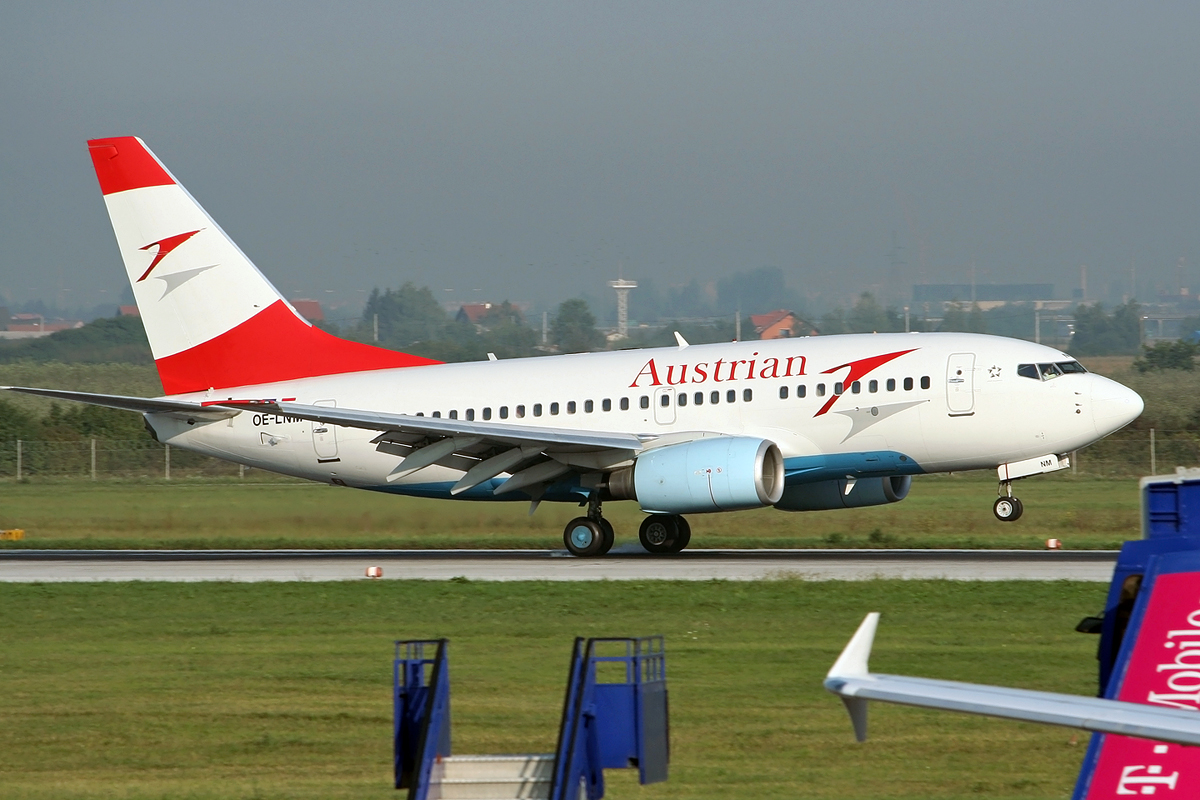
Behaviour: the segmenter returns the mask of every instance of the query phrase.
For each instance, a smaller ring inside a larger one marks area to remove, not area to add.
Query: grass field
[[[247,548],[267,547],[494,548],[561,547],[561,531],[567,520],[582,513],[575,505],[544,503],[531,518],[525,503],[477,503],[415,499],[301,482],[270,481],[205,482],[200,480],[129,482],[55,481],[7,484],[0,494],[0,528],[23,528],[25,540],[0,543],[4,547],[49,548]],[[1113,548],[1139,535],[1137,481],[1130,479],[1106,479],[1051,475],[1025,480],[1016,486],[1025,504],[1025,516],[1015,523],[999,523],[990,513],[996,484],[990,472],[948,476],[919,476],[907,500],[889,506],[825,512],[788,513],[772,510],[689,516],[693,531],[692,547],[903,547],[1040,548],[1047,538],[1059,538],[1067,548]],[[642,515],[633,503],[607,503],[604,511],[616,527],[618,542],[635,542]]]
[[[1080,617],[1101,608],[1105,587],[1097,584],[911,582],[585,583],[363,582],[349,583],[237,584],[0,584],[0,798],[96,798],[396,798],[390,786],[391,643],[394,638],[451,637],[453,748],[458,753],[550,751],[554,745],[570,644],[574,635],[666,635],[672,738],[671,780],[638,788],[635,771],[609,772],[611,798],[1066,798],[1088,738],[1069,730],[879,705],[872,706],[871,741],[857,746],[840,702],[820,688],[824,674],[866,611],[885,612],[871,665],[876,670],[1092,695],[1095,639],[1071,631]]]

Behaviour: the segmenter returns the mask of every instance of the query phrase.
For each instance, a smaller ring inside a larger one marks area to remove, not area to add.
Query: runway
[[[1110,581],[1117,551],[817,550],[694,550],[671,556],[653,556],[632,548],[597,559],[575,559],[563,551],[510,550],[506,551],[291,550],[249,551],[64,551],[0,550],[0,582],[199,581],[328,581],[365,580],[368,567],[381,567],[383,580],[447,580],[455,578],[483,581],[711,580],[744,581],[782,579],[812,580],[939,579],[970,581],[1041,580]]]

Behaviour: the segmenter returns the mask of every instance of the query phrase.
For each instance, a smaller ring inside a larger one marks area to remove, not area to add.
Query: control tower
[[[627,338],[628,322],[628,297],[629,291],[637,287],[637,282],[621,278],[614,281],[610,281],[608,285],[616,291],[617,297],[617,333],[620,338]]]

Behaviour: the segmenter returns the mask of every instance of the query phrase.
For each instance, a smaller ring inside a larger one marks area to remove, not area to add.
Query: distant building
[[[913,286],[913,303],[918,304],[938,304],[944,307],[952,303],[957,305],[974,303],[984,310],[1010,303],[1035,303],[1040,308],[1056,308],[1071,305],[1069,301],[1054,301],[1054,284],[1031,283],[1027,284],[918,284]]]
[[[7,323],[6,330],[0,332],[0,338],[9,339],[40,338],[59,331],[80,328],[85,324],[81,321],[56,319],[48,320],[41,314],[20,313],[9,316]]]
[[[815,326],[799,317],[793,311],[780,309],[762,314],[751,315],[750,320],[759,339],[774,339],[801,336],[815,335],[819,333]]]
[[[137,305],[120,305],[118,311],[118,316],[135,316],[140,317],[140,311]]]
[[[312,323],[324,321],[324,315],[319,301],[308,299],[296,299],[288,301],[297,312],[304,318]]]
[[[465,304],[461,306],[455,318],[457,322],[474,324],[478,326],[481,325],[484,318],[493,307],[493,304],[489,302],[479,303]]]

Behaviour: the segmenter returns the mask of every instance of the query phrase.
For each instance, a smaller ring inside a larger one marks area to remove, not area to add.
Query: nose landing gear
[[[1013,522],[1020,518],[1023,512],[1023,504],[1019,499],[1013,496],[1010,481],[1001,481],[999,491],[1000,495],[993,505],[993,513],[1000,522]]]

